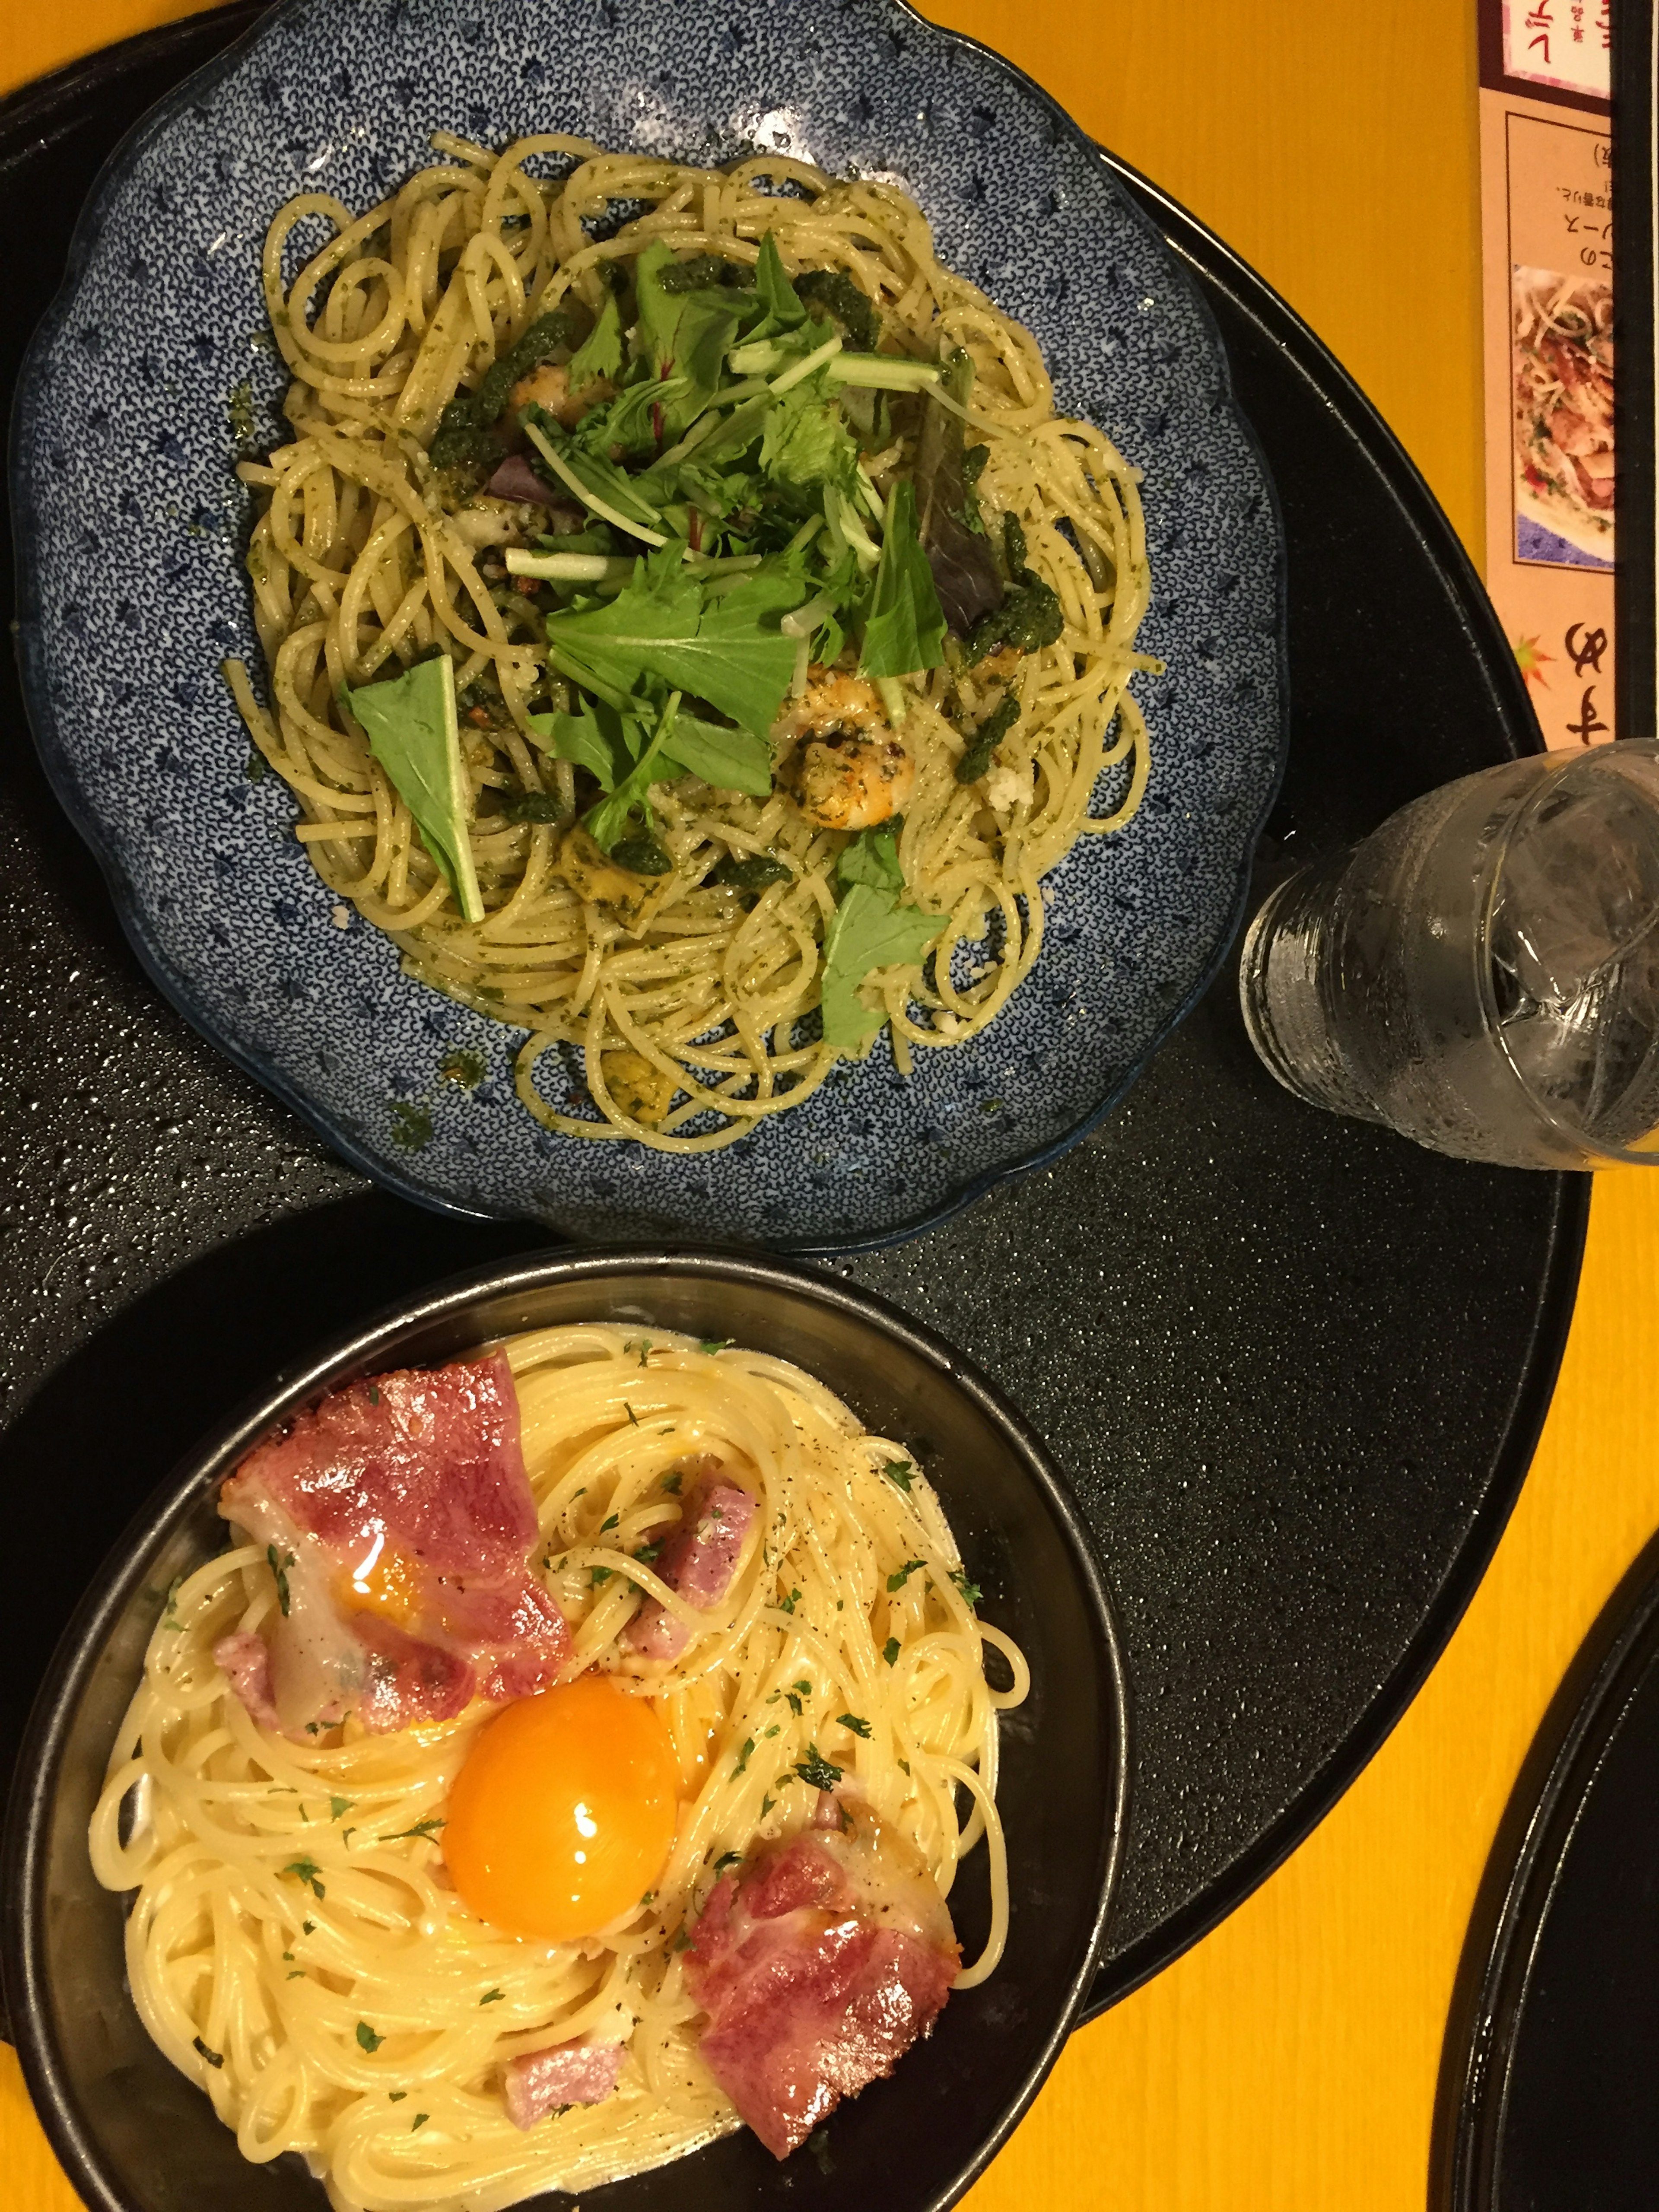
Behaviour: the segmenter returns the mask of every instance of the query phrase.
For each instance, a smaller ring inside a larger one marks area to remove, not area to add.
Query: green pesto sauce
[[[471,1048],[457,1048],[446,1054],[438,1065],[441,1077],[469,1091],[475,1089],[482,1083],[487,1072],[486,1064],[482,1054]]]
[[[405,1101],[392,1101],[391,1106],[392,1141],[402,1148],[412,1152],[422,1150],[430,1142],[433,1135],[432,1115],[425,1107]]]

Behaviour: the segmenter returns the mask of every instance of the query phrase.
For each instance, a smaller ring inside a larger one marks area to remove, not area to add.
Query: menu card
[[[1610,740],[1615,732],[1613,582],[1615,550],[1611,77],[1612,0],[1479,0],[1486,491],[1486,580],[1550,747],[1576,747]]]

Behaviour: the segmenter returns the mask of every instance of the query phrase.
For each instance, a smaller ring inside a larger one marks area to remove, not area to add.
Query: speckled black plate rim
[[[9,463],[17,589],[17,656],[26,710],[46,780],[105,876],[122,929],[149,979],[185,1020],[243,1073],[277,1097],[340,1156],[380,1186],[434,1212],[473,1219],[523,1218],[514,1210],[467,1206],[422,1187],[309,1103],[282,1074],[227,1033],[196,1004],[191,988],[152,940],[124,867],[81,800],[57,727],[36,564],[27,557],[32,528],[23,463],[35,418],[50,408],[40,366],[65,320],[107,207],[144,147],[238,64],[286,2],[276,0],[227,47],[183,80],[131,130],[106,158],[76,223],[59,290],[36,328],[20,368],[12,415]],[[1035,80],[984,43],[929,21],[905,0],[880,0],[901,18],[983,57],[1049,118],[1051,127],[1094,161],[1132,218],[1166,261],[1211,338],[1225,404],[1259,470],[1275,553],[1273,623],[1279,718],[1273,773],[1241,829],[1234,897],[1212,951],[1148,1045],[1106,1096],[1058,1137],[1032,1153],[974,1176],[927,1211],[877,1232],[840,1238],[756,1238],[782,1252],[806,1258],[884,1249],[944,1223],[1007,1179],[1048,1165],[1089,1135],[1118,1105],[1155,1054],[1190,1012],[1217,975],[1237,936],[1249,896],[1254,846],[1278,798],[1288,757],[1290,709],[1285,528],[1276,484],[1259,441],[1237,400],[1226,349],[1215,319],[1176,248],[1140,202],[1136,173],[1102,149]],[[1177,222],[1201,231],[1194,219],[1169,201]]]
[[[1560,1176],[1580,1188],[1565,1194],[1557,1212],[1542,1274],[1549,1288],[1539,1307],[1522,1365],[1524,1381],[1500,1452],[1492,1491],[1478,1517],[1478,1532],[1458,1554],[1399,1663],[1381,1683],[1362,1717],[1274,1824],[1184,1910],[1173,1915],[1146,1941],[1130,1946],[1102,1971],[1082,2018],[1091,2021],[1174,1962],[1230,1916],[1298,1849],[1359,1778],[1399,1723],[1436,1666],[1484,1577],[1520,1495],[1547,1414],[1571,1322],[1589,1218],[1591,1175]]]
[[[1633,1698],[1659,1657],[1659,1535],[1638,1555],[1601,1611],[1554,1694],[1526,1755],[1495,1836],[1465,1940],[1443,2045],[1431,2149],[1429,2203],[1442,2212],[1496,2212],[1514,2043],[1528,1997],[1535,1952],[1586,1800]]]
[[[105,1558],[58,1645],[34,1705],[19,1756],[0,1861],[0,1978],[6,1999],[5,2035],[15,2044],[29,2094],[54,2150],[84,2201],[101,2212],[130,2212],[124,2200],[105,2185],[102,2160],[84,2130],[52,2034],[42,1929],[52,1801],[72,1718],[114,1624],[143,1584],[164,1528],[191,1494],[204,1494],[227,1462],[240,1456],[297,1406],[345,1372],[374,1372],[412,1331],[461,1311],[482,1297],[509,1297],[552,1284],[654,1273],[697,1277],[798,1294],[873,1326],[949,1378],[1010,1441],[1057,1523],[1096,1620],[1106,1667],[1102,1700],[1112,1739],[1112,1813],[1100,1844],[1098,1897],[1088,1938],[1054,2022],[1020,2090],[944,2191],[906,2212],[945,2212],[986,2168],[1029,2108],[1084,2011],[1103,1943],[1127,1831],[1132,1738],[1128,1679],[1114,1608],[1081,1512],[1042,1439],[994,1383],[945,1339],[884,1298],[802,1262],[702,1243],[558,1253],[467,1271],[337,1334],[279,1374],[182,1457]]]

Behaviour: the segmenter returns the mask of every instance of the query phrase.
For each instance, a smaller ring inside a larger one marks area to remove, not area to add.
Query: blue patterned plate
[[[1254,838],[1279,782],[1285,729],[1280,543],[1270,480],[1232,399],[1220,340],[1188,280],[1079,129],[1006,62],[885,0],[289,0],[155,110],[116,153],[81,221],[64,290],[35,339],[21,382],[13,455],[25,693],[48,774],[106,871],[127,933],[155,981],[191,1021],[370,1175],[413,1199],[466,1213],[534,1217],[577,1236],[665,1228],[822,1251],[885,1242],[937,1220],[1013,1170],[1051,1159],[1103,1115],[1205,986],[1237,926]],[[526,130],[576,130],[601,143],[724,163],[757,146],[899,180],[934,220],[941,255],[1032,329],[1053,371],[1060,407],[1101,424],[1142,471],[1155,592],[1140,641],[1169,672],[1135,680],[1155,741],[1146,803],[1122,834],[1084,842],[1048,879],[1048,934],[1039,964],[990,1029],[900,1079],[886,1045],[726,1152],[687,1158],[550,1135],[517,1104],[510,1070],[520,1036],[401,975],[392,944],[333,902],[291,835],[292,805],[278,780],[247,781],[248,742],[217,672],[227,653],[258,659],[241,558],[246,500],[233,475],[234,392],[246,378],[271,434],[283,377],[259,344],[258,248],[272,210],[300,189],[366,206],[423,161],[441,127],[499,143]],[[466,1090],[439,1073],[458,1048],[482,1056],[486,1079]]]

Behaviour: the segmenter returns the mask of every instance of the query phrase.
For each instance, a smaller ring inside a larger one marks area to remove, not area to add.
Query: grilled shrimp
[[[915,763],[885,718],[878,693],[867,680],[813,665],[804,696],[789,703],[774,726],[773,736],[781,748],[795,747],[778,771],[779,780],[810,821],[825,828],[854,832],[886,822],[907,803],[915,782]]]
[[[614,396],[614,386],[606,378],[591,378],[576,393],[572,394],[568,366],[543,363],[514,385],[510,394],[510,405],[517,410],[536,402],[568,428],[574,428],[590,408]]]

